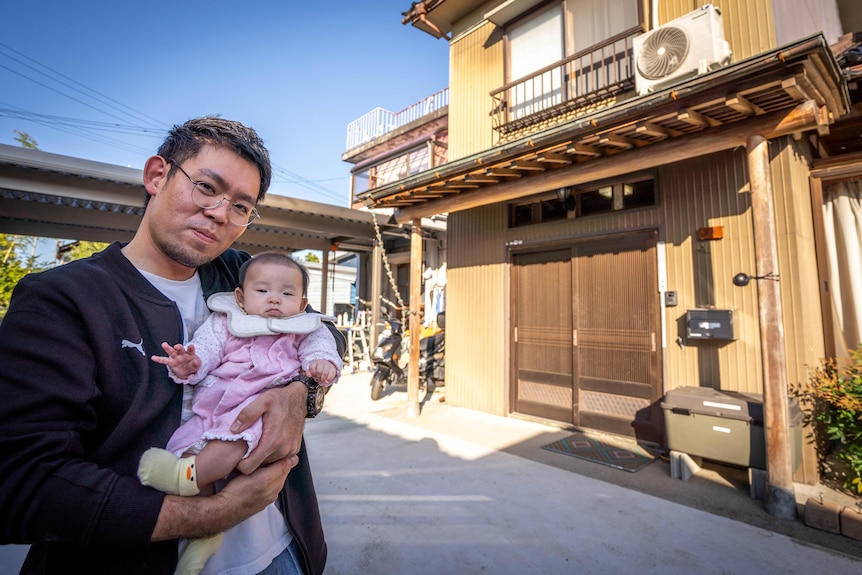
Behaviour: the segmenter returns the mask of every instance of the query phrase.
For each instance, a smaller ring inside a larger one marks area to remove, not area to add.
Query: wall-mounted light
[[[558,199],[559,199],[567,211],[572,211],[575,209],[576,205],[575,199],[570,187],[558,188],[557,193]]]
[[[778,275],[771,273],[766,274],[762,276],[752,276],[743,272],[735,275],[732,279],[733,284],[739,287],[747,286],[751,279],[758,280],[764,279],[769,280],[778,281],[779,277]]]

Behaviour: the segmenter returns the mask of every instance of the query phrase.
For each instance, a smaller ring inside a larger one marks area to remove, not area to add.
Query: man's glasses
[[[253,206],[243,202],[233,202],[225,195],[220,193],[211,185],[205,182],[193,180],[189,175],[179,164],[172,160],[168,160],[172,164],[184,174],[193,185],[192,192],[192,198],[194,202],[199,208],[206,209],[215,209],[226,201],[230,204],[227,211],[229,221],[236,226],[246,227],[260,217],[258,212]]]

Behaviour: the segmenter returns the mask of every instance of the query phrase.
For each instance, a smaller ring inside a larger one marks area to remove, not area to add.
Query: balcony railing
[[[378,107],[349,124],[347,130],[347,150],[351,150],[400,127],[406,125],[448,105],[449,101],[449,89],[445,88],[396,113]]]
[[[637,26],[527,76],[509,83],[490,93],[493,103],[492,116],[494,129],[503,134],[507,134],[627,91],[634,87],[635,65],[632,39],[643,31],[641,26]]]

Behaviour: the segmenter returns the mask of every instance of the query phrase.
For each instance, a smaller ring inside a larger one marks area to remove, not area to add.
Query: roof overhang
[[[768,138],[814,131],[821,135],[827,134],[831,124],[851,110],[847,84],[823,36],[818,34],[720,69],[654,93],[633,98],[490,149],[366,192],[357,197],[365,206],[396,208],[395,219],[399,222],[516,199],[545,190],[584,183],[740,146],[754,133]]]
[[[141,170],[0,144],[0,233],[109,242],[129,240],[134,235],[143,214],[144,189]],[[240,238],[234,246],[254,253],[267,249],[294,251],[307,249],[327,250],[334,246],[343,251],[370,251],[374,245],[377,227],[383,236],[404,236],[400,227],[390,223],[388,214],[375,227],[374,216],[370,212],[271,194],[258,206],[261,216]]]

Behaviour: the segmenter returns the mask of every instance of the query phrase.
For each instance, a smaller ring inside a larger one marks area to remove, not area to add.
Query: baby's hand
[[[194,345],[190,344],[187,349],[181,344],[171,346],[166,342],[162,342],[162,349],[167,353],[167,357],[159,356],[150,356],[154,362],[166,365],[175,376],[181,379],[187,378],[196,372],[200,368],[201,362],[200,358],[195,353]]]
[[[321,385],[328,385],[333,381],[337,374],[337,369],[331,362],[324,360],[314,360],[309,364],[308,375],[317,381]]]

